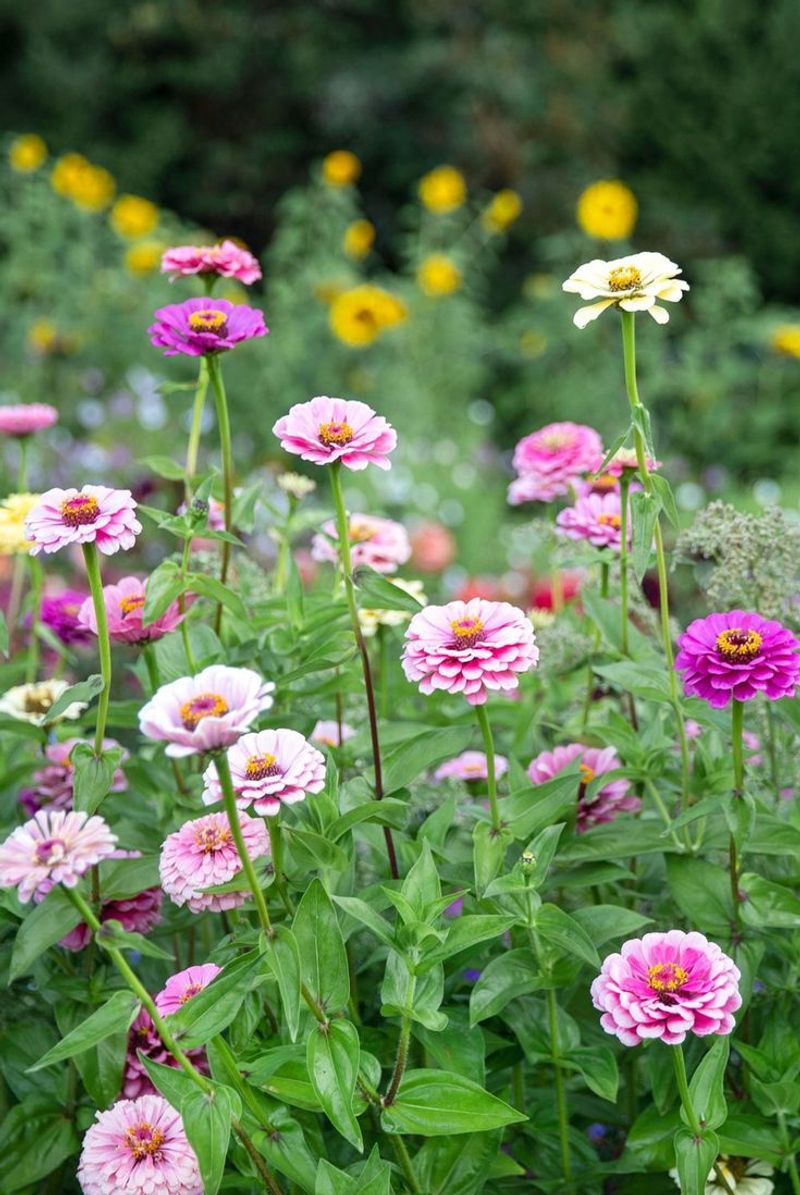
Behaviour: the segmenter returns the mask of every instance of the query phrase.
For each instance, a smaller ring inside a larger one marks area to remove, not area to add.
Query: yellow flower
[[[774,331],[771,341],[772,348],[778,353],[800,359],[800,324],[788,324],[780,326]]]
[[[545,353],[547,346],[547,339],[543,334],[534,330],[527,330],[521,334],[519,343],[521,352],[526,356],[532,359],[536,359],[540,357]]]
[[[36,134],[26,134],[15,139],[12,143],[9,150],[9,161],[12,168],[16,171],[22,173],[29,173],[38,169],[46,159],[47,153],[47,146],[43,138]]]
[[[133,239],[146,236],[157,227],[159,219],[159,208],[149,200],[139,196],[125,194],[120,196],[113,206],[110,213],[110,222],[115,231],[122,237]]]
[[[579,198],[577,209],[578,224],[591,237],[606,240],[624,239],[630,236],[635,226],[638,210],[637,201],[632,191],[623,183],[617,180],[601,180],[587,187]]]
[[[146,240],[131,246],[126,250],[124,257],[125,267],[130,274],[137,276],[149,274],[159,266],[165,247],[161,241]]]
[[[86,158],[76,153],[67,153],[58,158],[51,173],[51,184],[56,193],[71,198],[76,185],[81,175],[90,164]]]
[[[107,170],[93,164],[80,154],[68,153],[58,159],[51,174],[51,184],[56,192],[70,199],[78,206],[91,211],[99,211],[105,208],[113,198],[116,187],[113,177]]]
[[[451,259],[441,254],[435,254],[425,258],[419,267],[416,275],[418,284],[425,294],[431,297],[442,297],[452,294],[460,288],[462,280],[461,272]]]
[[[419,195],[425,207],[437,214],[444,214],[454,211],[464,203],[466,196],[466,185],[463,175],[451,165],[443,165],[432,170],[421,179],[419,185]]]
[[[24,523],[31,510],[39,503],[41,495],[28,493],[12,494],[0,501],[0,555],[10,555],[26,553],[33,544],[25,538]]]
[[[322,162],[322,173],[325,183],[334,187],[342,187],[354,184],[361,174],[361,162],[355,154],[348,150],[337,150],[328,154]]]
[[[512,189],[503,189],[495,194],[490,203],[481,216],[482,226],[489,232],[502,232],[506,230],[518,219],[523,207],[520,195]]]
[[[553,275],[545,273],[534,273],[526,277],[523,284],[523,293],[525,298],[531,300],[544,300],[553,298],[558,292],[557,278]]]
[[[402,301],[388,292],[369,284],[365,284],[342,292],[333,298],[329,318],[331,329],[342,342],[352,347],[365,347],[373,343],[383,331],[404,321],[408,312]]]
[[[30,346],[38,352],[44,355],[53,351],[58,341],[58,332],[54,323],[46,318],[34,322],[28,330],[27,339]]]
[[[343,240],[343,246],[345,253],[352,257],[359,259],[365,257],[371,249],[375,239],[375,230],[372,224],[363,218],[351,223],[346,229]]]

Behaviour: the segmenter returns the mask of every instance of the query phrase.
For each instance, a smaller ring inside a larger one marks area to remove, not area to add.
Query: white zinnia
[[[658,301],[677,302],[689,287],[688,283],[675,276],[682,272],[681,268],[662,254],[655,252],[642,252],[610,261],[595,259],[579,267],[562,286],[563,291],[579,294],[583,300],[599,300],[579,309],[572,318],[576,326],[582,328],[595,319],[607,308],[614,305],[628,312],[647,311],[658,324],[668,323],[669,315],[665,308],[658,306]]]
[[[0,698],[0,713],[39,726],[45,722],[52,706],[70,686],[65,680],[56,678],[45,681],[25,684],[10,688]],[[87,702],[73,702],[53,721],[78,718],[87,707]]]
[[[774,1184],[770,1177],[775,1172],[769,1163],[756,1159],[732,1158],[722,1154],[717,1163],[731,1190],[738,1195],[772,1195]],[[716,1173],[713,1168],[709,1174],[703,1195],[719,1195],[725,1189],[718,1181]],[[677,1169],[672,1168],[669,1173],[676,1185],[680,1187]]]

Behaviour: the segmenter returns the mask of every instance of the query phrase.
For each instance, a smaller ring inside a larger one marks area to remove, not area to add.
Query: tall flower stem
[[[206,357],[201,357],[200,361],[197,385],[193,405],[185,468],[185,495],[187,503],[191,496],[191,483],[197,468],[203,414],[209,379],[209,371]]]
[[[744,787],[744,758],[743,725],[744,703],[733,698],[732,702],[731,721],[731,738],[734,778],[733,799],[734,803],[743,799]],[[729,865],[731,892],[733,903],[734,918],[738,927],[740,920],[740,904],[738,856],[735,836],[731,832],[729,840]]]
[[[493,736],[490,723],[484,705],[474,706],[478,723],[482,733],[487,763],[487,786],[493,831],[497,833],[502,829],[497,797],[496,774],[496,763]]]
[[[21,494],[27,492],[27,462],[28,440],[28,436],[23,436],[19,438],[19,462],[17,482],[17,492]]]
[[[278,815],[265,817],[269,835],[275,886],[285,908],[290,915],[294,915],[294,908],[287,890],[286,878],[283,869],[283,839]]]
[[[224,518],[225,531],[231,535],[232,529],[233,484],[233,462],[231,432],[227,399],[218,355],[209,355],[206,359],[209,376],[214,393],[221,452],[223,480]],[[230,543],[224,540],[222,546],[220,579],[222,584],[226,584],[230,558]],[[223,608],[221,602],[216,609],[215,630],[218,634],[221,627]]]
[[[381,756],[375,696],[369,655],[359,622],[357,602],[352,577],[352,564],[350,548],[349,529],[341,478],[341,462],[335,461],[330,468],[331,487],[334,500],[339,548],[347,603],[354,635],[361,659],[369,717],[375,779],[376,800],[384,799]],[[387,825],[383,829],[392,878],[399,879],[399,872],[394,843],[391,830]]]
[[[223,751],[216,755],[215,762],[223,796],[223,803],[232,836],[257,909],[262,929],[268,939],[272,938],[273,932],[265,897],[243,837],[227,754]]]
[[[394,1069],[385,1095],[382,1100],[383,1107],[390,1107],[396,1098],[408,1060],[412,1019],[411,1015],[416,987],[416,977],[410,973],[405,998],[399,1039]]]
[[[109,707],[112,673],[111,648],[99,561],[96,545],[93,543],[83,544],[84,560],[96,619],[99,656],[103,686],[99,695],[95,739],[95,755],[99,757],[102,753]]]
[[[656,518],[654,532],[656,550],[661,628],[664,651],[669,679],[671,703],[675,717],[681,756],[682,784],[682,807],[685,812],[688,808],[689,797],[690,758],[674,663],[674,656],[669,619],[669,600],[667,566],[659,511]],[[631,411],[634,416],[645,415],[645,409],[639,396],[636,375],[635,318],[633,313],[620,311],[621,318],[625,383]],[[639,421],[634,419],[634,440],[640,480],[646,493],[653,494],[654,487],[647,463],[646,445]]]
[[[546,992],[551,1055],[554,1074],[554,1080],[559,1129],[562,1174],[566,1184],[572,1184],[572,1170],[569,1140],[569,1121],[564,1076],[560,1061],[561,1057],[560,1039],[557,1015],[557,1006],[555,990],[551,988]]]
[[[43,580],[43,572],[41,564],[37,558],[31,558],[29,563],[31,572],[30,607],[30,639],[26,672],[26,680],[29,684],[36,679],[39,663],[39,631],[42,598]]]
[[[681,1103],[694,1136],[701,1137],[703,1130],[694,1107],[689,1089],[684,1057],[681,1044],[669,1048],[673,1058],[673,1064]],[[716,1161],[713,1167],[715,1173],[717,1185],[729,1195],[734,1195],[733,1191]]]
[[[178,598],[179,609],[183,617],[180,624],[182,640],[190,674],[194,675],[196,671],[196,666],[192,650],[188,624],[185,617],[186,611],[186,594],[183,590]],[[189,568],[191,548],[191,535],[187,535],[184,540],[181,561],[181,578],[184,584]]]
[[[627,469],[623,469],[620,479],[620,504],[621,510],[620,537],[620,595],[621,617],[621,651],[624,656],[629,655],[628,568],[629,547],[628,542],[630,473]]]

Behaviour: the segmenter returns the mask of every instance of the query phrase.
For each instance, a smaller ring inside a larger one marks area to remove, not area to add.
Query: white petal
[[[656,305],[648,309],[648,313],[657,323],[662,325],[667,323],[669,320],[669,314],[667,310],[657,305]]]
[[[609,299],[605,299],[600,302],[594,304],[590,306],[581,308],[574,314],[573,321],[575,326],[581,329],[587,326],[587,324],[595,320],[605,309],[613,304],[613,300]]]
[[[661,300],[676,302],[681,300],[684,291],[689,289],[688,284],[680,280],[670,280],[666,285],[660,286],[657,292],[657,298]]]
[[[623,310],[631,312],[648,310],[655,302],[655,297],[648,295],[638,295],[623,299],[618,304]]]

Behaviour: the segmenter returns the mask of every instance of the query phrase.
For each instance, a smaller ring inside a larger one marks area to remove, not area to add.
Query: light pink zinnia
[[[563,771],[573,761],[580,760],[577,800],[577,815],[576,830],[581,833],[593,825],[613,822],[622,811],[638,811],[641,807],[641,801],[631,790],[630,782],[625,777],[611,780],[597,791],[591,798],[587,797],[587,787],[596,777],[621,768],[622,763],[613,747],[599,748],[589,747],[579,743],[572,743],[564,746],[557,746],[552,752],[544,751],[532,760],[528,768],[528,776],[534,785],[542,784]]]
[[[83,812],[42,810],[22,826],[16,828],[0,847],[0,888],[17,887],[20,901],[26,902],[34,896],[41,898],[57,883],[73,888],[90,867],[113,854],[117,839],[103,819]]]
[[[244,809],[252,807],[257,814],[271,816],[279,814],[282,804],[290,805],[304,800],[306,794],[320,792],[325,784],[326,765],[324,756],[299,733],[290,729],[269,729],[245,735],[228,750],[227,755],[238,806]],[[212,762],[204,774],[205,789],[202,798],[207,805],[223,799],[216,764]]]
[[[341,723],[341,734],[339,722],[330,720],[319,720],[309,736],[311,740],[328,747],[340,747],[342,743],[355,736],[356,730],[345,723]]]
[[[371,463],[384,470],[390,469],[389,454],[396,448],[397,438],[394,428],[365,403],[326,396],[317,396],[309,402],[294,405],[289,412],[274,424],[273,433],[279,437],[284,450],[299,455],[303,459],[322,465],[340,460],[346,468],[357,471],[365,469]]]
[[[611,954],[604,960],[600,975],[592,982],[591,995],[595,1008],[602,1011],[601,1026],[625,1045],[634,1046],[649,1038],[659,1038],[667,1045],[680,1045],[690,1031],[698,1036],[731,1034],[735,1024],[734,1014],[742,1002],[738,987],[741,972],[717,944],[708,941],[700,932],[669,931],[655,932],[624,942],[619,953]]]
[[[602,441],[598,433],[591,427],[571,422],[561,422],[550,424],[523,438],[516,446],[512,463],[519,476],[510,486],[508,500],[513,506],[526,501],[550,501],[569,492],[570,485],[584,474],[597,471],[603,459]]]
[[[227,238],[218,244],[197,246],[189,245],[170,248],[162,255],[161,272],[172,275],[171,282],[178,277],[212,274],[227,278],[233,278],[247,286],[263,276],[259,262],[249,251]]]
[[[155,997],[157,1011],[163,1016],[176,1012],[190,999],[205,988],[220,972],[221,968],[212,962],[200,965],[191,966],[170,977],[163,988]]]
[[[58,810],[71,809],[73,801],[74,770],[69,758],[75,745],[85,741],[76,737],[48,744],[45,749],[46,764],[33,773],[34,787],[20,790],[19,799],[30,818],[41,809]],[[118,792],[126,790],[127,782],[123,771],[118,767],[113,776],[110,792]],[[103,751],[120,746],[115,740],[108,738],[103,741]],[[122,762],[128,758],[128,753],[123,751]]]
[[[78,1178],[84,1195],[203,1195],[204,1188],[196,1156],[187,1139],[181,1117],[161,1095],[153,1094],[134,1100],[121,1100],[105,1111],[99,1111],[84,1137],[78,1170]]]
[[[162,686],[139,712],[140,731],[150,738],[169,742],[165,753],[174,758],[231,746],[250,726],[260,713],[270,708],[275,686],[250,669],[211,665],[194,676],[184,677]]]
[[[386,518],[362,514],[351,514],[348,520],[349,537],[351,548],[351,560],[354,568],[363,565],[370,567],[381,573],[388,574],[395,572],[399,566],[407,561],[411,554],[411,545],[405,529],[400,523]],[[311,552],[313,559],[322,562],[336,563],[338,559],[338,535],[335,522],[331,520],[322,525],[322,532],[314,535]]]
[[[518,687],[518,675],[536,666],[539,656],[532,625],[522,611],[508,603],[474,598],[467,602],[455,601],[442,606],[428,606],[414,615],[406,632],[402,663],[407,680],[418,681],[421,693],[429,695],[438,690],[462,694],[471,705],[485,704],[489,691],[512,691]]]
[[[168,836],[161,848],[160,873],[163,889],[177,906],[187,905],[192,912],[217,911],[239,907],[251,896],[246,892],[231,892],[223,894],[205,894],[202,889],[223,884],[240,873],[241,864],[226,815],[222,813],[212,813],[184,824],[179,830]],[[239,819],[245,843],[251,860],[269,854],[269,838],[264,822],[240,812]]]
[[[449,778],[461,780],[465,782],[488,779],[488,769],[486,753],[478,751],[465,751],[460,755],[440,765],[434,773],[433,777],[436,782]],[[495,755],[495,774],[496,778],[503,776],[508,770],[508,759],[501,755]]]
[[[234,304],[226,300],[209,298],[190,298],[181,303],[160,308],[154,312],[155,323],[147,329],[153,347],[163,347],[165,357],[181,354],[195,357],[227,351],[250,339],[268,335],[262,311],[242,304]]]
[[[606,466],[606,471],[619,478],[625,471],[638,471],[638,458],[634,448],[619,448]],[[645,454],[645,460],[648,471],[653,472],[661,468],[662,462]]]
[[[576,499],[575,505],[559,512],[556,519],[558,533],[574,540],[585,540],[597,547],[606,547],[618,552],[621,544],[621,505],[619,493],[613,492],[604,494],[590,493]],[[628,538],[630,543],[630,520]]]
[[[141,644],[158,640],[178,627],[184,616],[177,601],[172,603],[160,617],[147,625],[143,625],[143,609],[146,597],[146,583],[135,577],[124,577],[116,584],[105,586],[103,592],[109,635],[112,641],[127,644]],[[79,611],[80,623],[96,635],[97,623],[93,600],[87,597]]]
[[[47,428],[56,423],[58,419],[58,411],[48,404],[32,403],[30,404],[17,404],[0,406],[0,434],[16,437],[25,437]]]
[[[40,502],[31,512],[25,522],[25,534],[32,543],[30,554],[35,556],[42,550],[49,554],[73,544],[95,543],[99,551],[105,555],[111,555],[122,549],[131,549],[142,528],[135,516],[136,504],[129,490],[117,490],[95,485],[84,485],[81,490],[53,488],[42,495]]]
[[[748,701],[762,692],[771,701],[794,695],[800,678],[800,644],[791,631],[775,620],[766,619],[753,612],[733,610],[722,613],[714,613],[692,622],[678,640],[679,652],[675,660],[675,669],[681,673],[685,694],[703,698],[714,708],[724,708],[731,700]]]

